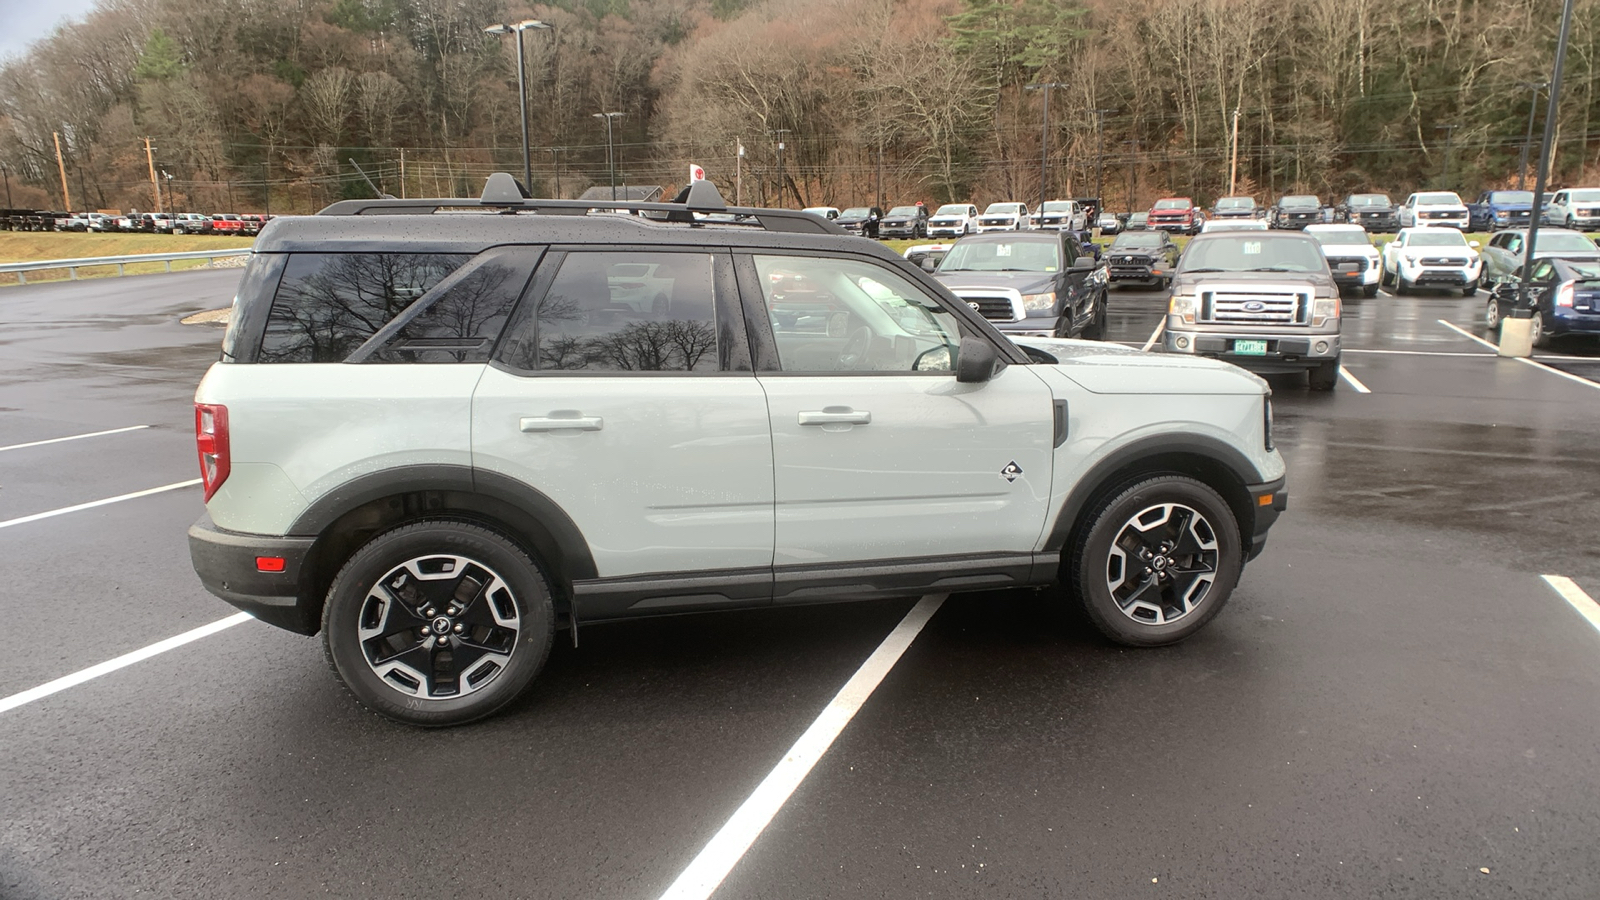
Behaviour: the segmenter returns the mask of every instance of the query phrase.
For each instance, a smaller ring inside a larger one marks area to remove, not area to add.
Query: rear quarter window
[[[327,363],[341,362],[403,311],[472,257],[465,254],[354,253],[350,254],[295,254],[287,260],[268,316],[257,360],[264,363]]]

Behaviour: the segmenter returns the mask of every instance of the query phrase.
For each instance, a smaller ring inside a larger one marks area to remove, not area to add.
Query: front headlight
[[[1336,319],[1341,315],[1340,299],[1336,296],[1329,298],[1316,298],[1313,303],[1312,323],[1313,327],[1321,326],[1330,319]]]
[[[1056,293],[1052,291],[1040,293],[1022,295],[1024,307],[1026,311],[1046,311],[1051,310],[1055,307],[1056,299]]]
[[[1169,314],[1179,316],[1185,324],[1194,324],[1197,308],[1197,299],[1192,296],[1175,295],[1169,301]]]

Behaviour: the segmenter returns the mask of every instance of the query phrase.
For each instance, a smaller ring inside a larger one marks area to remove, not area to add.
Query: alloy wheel
[[[1218,573],[1219,547],[1217,536],[1209,521],[1196,509],[1180,503],[1166,503],[1149,506],[1132,516],[1122,527],[1113,541],[1106,564],[1106,584],[1118,608],[1129,618],[1144,625],[1168,625],[1190,615],[1207,597]]]
[[[389,688],[424,699],[452,699],[472,693],[491,683],[508,665],[521,628],[520,608],[507,582],[485,565],[467,557],[452,555],[431,555],[412,558],[389,571],[370,588],[361,606],[357,635],[366,664]]]

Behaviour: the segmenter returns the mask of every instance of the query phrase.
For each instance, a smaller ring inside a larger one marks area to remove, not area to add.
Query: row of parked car
[[[1339,224],[1359,225],[1368,232],[1392,233],[1414,226],[1443,226],[1476,233],[1529,225],[1535,196],[1532,191],[1492,190],[1482,192],[1474,202],[1466,202],[1452,191],[1424,191],[1411,194],[1398,204],[1384,193],[1356,193],[1330,206],[1315,195],[1286,195],[1270,208],[1245,195],[1219,198],[1209,212],[1186,197],[1161,198],[1147,211],[1118,215],[1103,212],[1095,223],[1103,234],[1159,229],[1173,233],[1200,234],[1211,221],[1260,221],[1269,229],[1300,230],[1312,225]],[[1541,223],[1575,230],[1600,230],[1600,188],[1577,188],[1545,193]]]
[[[133,212],[123,215],[95,212],[76,213],[26,210],[2,210],[0,214],[0,230],[45,232],[49,231],[72,232],[255,235],[272,216],[248,214],[154,213]]]
[[[1046,201],[1033,209],[1025,202],[1007,201],[991,203],[980,213],[976,205],[969,203],[946,203],[931,212],[923,202],[891,208],[886,215],[877,207],[854,207],[841,210],[834,207],[810,207],[802,210],[833,222],[849,232],[875,239],[904,238],[909,239],[953,237],[999,231],[1049,230],[1060,231],[1084,231],[1095,218],[1101,203],[1097,197]]]

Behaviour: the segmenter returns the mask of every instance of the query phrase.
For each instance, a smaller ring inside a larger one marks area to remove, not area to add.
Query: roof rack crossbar
[[[694,181],[670,202],[579,201],[532,198],[508,173],[495,173],[487,179],[481,198],[435,198],[348,200],[336,202],[317,213],[327,216],[376,215],[426,215],[441,209],[480,209],[553,215],[583,215],[590,211],[614,211],[640,213],[666,213],[664,217],[648,217],[652,219],[697,224],[694,213],[723,215],[754,220],[768,231],[811,233],[843,233],[837,227],[814,215],[800,211],[728,206],[710,181]]]

